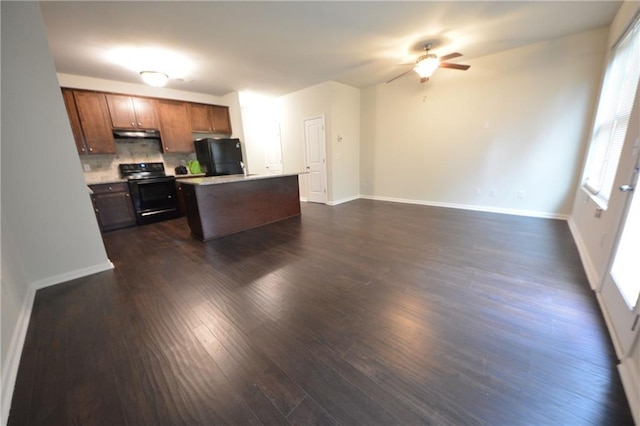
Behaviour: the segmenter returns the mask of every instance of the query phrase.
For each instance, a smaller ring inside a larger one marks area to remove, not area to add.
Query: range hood
[[[113,129],[113,134],[115,138],[122,139],[160,139],[160,134],[159,130],[142,130],[120,129]]]

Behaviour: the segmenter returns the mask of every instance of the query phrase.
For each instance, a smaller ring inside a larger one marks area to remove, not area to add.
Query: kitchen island
[[[182,188],[188,223],[193,236],[203,241],[210,240],[261,226],[301,214],[299,192],[298,173],[292,174],[258,175],[238,175],[177,179]]]

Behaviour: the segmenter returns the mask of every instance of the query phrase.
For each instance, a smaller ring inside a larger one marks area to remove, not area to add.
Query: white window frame
[[[614,46],[604,78],[587,158],[582,180],[582,187],[597,204],[603,209],[607,209],[628,127],[640,77],[640,15],[636,15],[627,29]]]

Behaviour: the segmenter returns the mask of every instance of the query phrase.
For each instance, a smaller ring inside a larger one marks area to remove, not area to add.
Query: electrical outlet
[[[89,172],[91,171],[91,167],[90,164],[84,163],[83,165],[83,169],[85,172]]]
[[[518,191],[517,196],[518,199],[524,199],[526,194],[527,193],[523,190],[519,190],[521,191]]]
[[[489,197],[496,197],[497,195],[497,189],[493,188],[489,190]]]

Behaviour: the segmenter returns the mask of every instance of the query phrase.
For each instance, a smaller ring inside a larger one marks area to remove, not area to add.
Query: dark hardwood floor
[[[618,373],[613,349],[566,222],[428,207],[359,200],[333,207],[303,203],[302,216],[204,244],[191,238],[184,218],[105,234],[105,244],[116,269],[38,291],[21,362],[9,420],[9,425],[247,425],[252,424],[441,425],[633,425]]]

